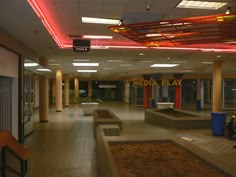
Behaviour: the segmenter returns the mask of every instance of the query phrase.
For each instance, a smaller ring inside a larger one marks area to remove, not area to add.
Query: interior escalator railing
[[[1,177],[7,177],[7,170],[14,174],[18,176],[23,177],[26,175],[27,169],[27,161],[29,157],[30,152],[28,147],[25,147],[18,142],[17,141],[10,133],[9,131],[0,131],[0,142],[1,162],[0,166],[1,172],[0,170]],[[20,162],[20,169],[16,169],[10,165],[7,161],[7,155],[9,155],[9,154]]]

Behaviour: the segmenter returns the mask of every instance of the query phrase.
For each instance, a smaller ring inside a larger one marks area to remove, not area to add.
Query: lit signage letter
[[[134,84],[135,86],[139,86],[139,80],[134,80]]]
[[[144,86],[149,86],[149,80],[144,80],[143,83]]]
[[[157,82],[154,80],[149,81],[152,83],[149,85],[156,86],[157,84]]]
[[[181,86],[182,80],[176,80],[179,86]]]
[[[178,86],[177,80],[173,80],[172,85],[174,86]]]
[[[161,85],[167,85],[167,80],[163,80],[165,79],[161,80]]]

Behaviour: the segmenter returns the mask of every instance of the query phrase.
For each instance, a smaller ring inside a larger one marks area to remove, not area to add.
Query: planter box
[[[172,115],[164,113],[159,112],[157,109],[146,109],[145,112],[145,122],[152,124],[156,124],[157,125],[166,127],[174,129],[193,129],[210,128],[211,126],[211,120],[210,116],[199,116],[198,114],[180,110],[172,109],[172,110],[176,112],[176,115],[172,114]],[[180,115],[183,114],[183,116]]]
[[[93,115],[93,111],[98,108],[99,103],[95,102],[82,102],[81,105],[84,115],[88,116],[92,116]]]
[[[152,144],[156,145],[166,143],[164,142],[175,144],[173,145],[179,147],[189,154],[187,156],[193,156],[198,160],[194,160],[194,163],[197,162],[196,166],[201,165],[207,166],[207,168],[220,176],[224,176],[227,177],[236,175],[236,171],[234,170],[233,165],[225,162],[221,159],[212,156],[211,154],[188,142],[176,137],[171,139],[137,139],[130,139],[126,137],[112,137],[104,136],[104,131],[103,133],[102,127],[98,126],[96,132],[97,130],[96,147],[96,156],[98,167],[98,177],[119,177],[121,176],[118,168],[111,149],[113,145],[126,145],[139,144],[138,147],[137,155],[141,154],[141,156],[145,156],[140,145]],[[125,168],[129,168],[129,175],[132,175],[132,177],[136,177],[135,172],[138,170],[133,169],[132,166],[135,162],[140,163],[142,167],[144,166],[150,170],[155,169],[160,166],[153,165],[149,162],[161,161],[159,163],[166,162],[165,158],[165,154],[163,159],[158,158],[152,161],[149,159],[144,159],[144,161],[135,158],[138,156],[132,157],[128,157],[127,153],[118,153],[118,154],[122,160],[133,161],[129,165],[125,165]],[[191,171],[191,168],[194,169],[194,166],[187,166],[178,167],[177,163],[174,164],[174,166],[169,166],[167,162],[166,167],[166,171],[172,170],[176,168],[183,168],[183,171]],[[167,150],[162,152],[162,153],[167,153],[166,156],[169,156],[175,160],[175,156]],[[188,163],[190,158],[185,158],[180,160]],[[143,162],[149,164],[149,166],[142,165]],[[128,169],[123,169],[122,173]],[[126,151],[126,148],[122,148],[122,149]],[[183,176],[189,176],[184,174]]]
[[[174,103],[170,102],[157,102],[156,104],[158,109],[174,108],[172,107],[174,107]]]
[[[121,130],[122,128],[122,121],[113,113],[108,109],[96,109],[95,111],[94,109],[93,116],[94,127],[94,131],[95,133],[96,126],[101,125],[117,125]]]

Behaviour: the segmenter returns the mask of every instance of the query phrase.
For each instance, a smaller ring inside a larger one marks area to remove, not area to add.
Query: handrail
[[[0,131],[0,149],[2,149],[2,148],[7,146],[10,150],[11,150],[18,156],[23,160],[27,160],[28,159],[30,154],[29,147],[25,147],[19,143],[17,141],[10,133],[9,131]]]

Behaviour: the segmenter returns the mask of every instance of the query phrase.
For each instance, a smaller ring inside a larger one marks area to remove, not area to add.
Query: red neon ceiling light
[[[204,17],[196,17],[180,19],[163,21],[142,23],[110,27],[111,30],[120,34],[132,40],[131,41],[103,40],[91,40],[91,49],[117,49],[121,48],[126,49],[147,49],[151,46],[153,49],[164,50],[186,50],[203,51],[226,52],[236,52],[236,46],[220,42],[216,43],[211,43],[213,39],[204,40],[200,39],[201,43],[194,43],[194,41],[189,40],[184,42],[180,40],[181,38],[190,39],[190,37],[199,35],[204,28],[207,28],[209,31],[208,27],[196,27],[201,31],[183,31],[181,32],[177,29],[182,29],[190,25],[189,23],[205,23],[211,25],[213,22],[209,15]],[[72,48],[72,39],[68,39],[67,35],[62,30],[60,26],[57,22],[55,15],[53,16],[47,5],[47,1],[43,0],[28,0],[28,2],[34,10],[54,40],[61,49]],[[235,29],[236,24],[235,23],[235,13],[230,15],[217,15],[214,17],[218,17],[218,22],[222,24],[222,29],[227,30],[223,34],[227,36],[231,31]],[[140,29],[146,31],[146,34],[151,33],[146,30],[157,28],[159,29],[153,32],[161,35],[154,37],[148,37],[140,35]],[[212,28],[212,30],[208,37],[209,38],[212,36],[216,36],[217,31]],[[236,39],[236,30],[230,39]],[[161,43],[155,39],[163,37]],[[132,36],[131,33],[137,33],[137,37]],[[170,26],[175,28],[174,30],[172,29],[167,30]],[[224,19],[225,20],[230,23],[225,23]],[[164,27],[166,29],[163,31]],[[193,26],[197,26],[196,24]]]

